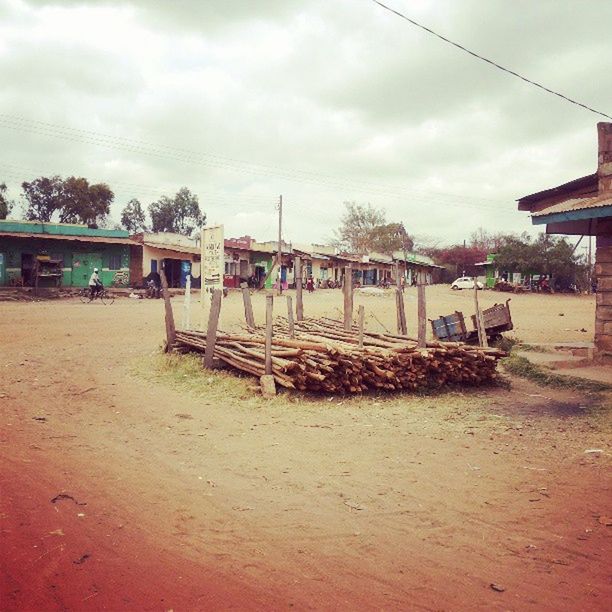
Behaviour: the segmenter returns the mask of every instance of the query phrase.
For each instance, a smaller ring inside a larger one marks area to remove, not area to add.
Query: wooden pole
[[[293,338],[295,337],[294,322],[293,309],[292,296],[286,296],[287,301],[288,319],[288,329],[290,337]]]
[[[359,347],[361,348],[363,347],[364,331],[364,326],[365,310],[363,305],[359,305],[358,310],[358,328],[359,330],[358,335]]]
[[[418,344],[419,348],[426,348],[426,325],[427,321],[426,314],[426,301],[425,286],[422,282],[420,272],[419,275],[419,281],[417,287],[418,313]]]
[[[395,293],[396,297],[396,326],[397,334],[400,335],[402,334],[401,315],[401,308],[400,304],[401,298],[401,293],[400,289],[396,287]]]
[[[488,347],[488,342],[486,334],[482,312],[479,307],[478,296],[478,290],[477,281],[476,277],[473,278],[474,284],[475,317],[477,330],[479,343],[480,347]]]
[[[165,351],[168,352],[172,350],[176,340],[176,333],[172,307],[169,294],[167,281],[163,267],[160,270],[160,275],[165,308],[166,343]]]
[[[265,348],[265,374],[272,375],[272,356],[271,352],[272,348],[273,324],[273,295],[266,295],[266,325]]]
[[[351,330],[352,326],[353,294],[352,267],[351,263],[344,268],[344,329]]]
[[[304,321],[303,300],[302,271],[302,264],[301,257],[295,257],[294,264],[294,272],[296,288],[296,317],[298,321]]]
[[[183,312],[183,329],[190,329],[191,325],[191,274],[188,274],[186,278],[185,295],[184,299]]]
[[[242,289],[242,293],[245,315],[247,326],[254,329],[256,325],[255,326],[255,322],[252,305],[250,293],[248,287],[243,283]]]
[[[279,210],[278,233],[278,252],[277,256],[278,272],[278,279],[277,294],[282,296],[282,209],[283,199],[281,194],[279,197]]]
[[[219,288],[213,291],[211,307],[208,320],[208,324],[206,334],[206,344],[204,360],[204,367],[212,370],[214,359],[214,351],[216,342],[217,332],[223,292]]]

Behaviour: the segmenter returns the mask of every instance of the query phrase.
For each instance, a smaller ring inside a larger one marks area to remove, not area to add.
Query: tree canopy
[[[193,194],[187,187],[182,187],[173,198],[163,196],[157,201],[150,204],[148,208],[153,232],[173,232],[192,237],[194,231],[205,225],[206,215],[200,209],[197,195]]]
[[[121,225],[132,234],[135,233],[146,231],[147,227],[146,220],[146,214],[139,200],[137,199],[131,199],[123,209],[121,215]]]
[[[114,194],[106,184],[90,184],[86,178],[72,176],[64,180],[59,175],[48,177],[40,177],[30,182],[22,182],[22,188],[27,204],[25,215],[27,220],[50,222],[56,219],[62,223],[73,223],[94,224],[103,220],[110,212],[110,205],[114,198]]]
[[[7,187],[5,183],[0,183],[0,219],[6,219],[10,213],[13,207],[13,201],[9,200],[6,194],[7,192]]]
[[[370,204],[364,205],[353,202],[345,202],[345,212],[342,217],[340,227],[334,232],[335,236],[332,243],[340,249],[359,254],[365,254],[371,252],[378,252],[386,254],[391,254],[396,251],[404,249],[409,252],[414,246],[413,238],[406,233],[402,223],[386,223],[386,212],[382,209],[375,208]]]

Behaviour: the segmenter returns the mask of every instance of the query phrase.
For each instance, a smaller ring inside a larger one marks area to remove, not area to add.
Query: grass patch
[[[501,363],[506,371],[514,375],[522,377],[537,383],[541,385],[582,391],[597,392],[609,391],[612,390],[612,385],[595,381],[586,380],[582,378],[556,374],[541,366],[530,362],[527,358],[511,353],[510,356],[502,360]]]

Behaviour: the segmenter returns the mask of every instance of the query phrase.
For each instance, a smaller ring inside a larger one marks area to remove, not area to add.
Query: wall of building
[[[142,245],[142,266],[143,276],[146,277],[151,271],[152,260],[157,261],[157,268],[159,272],[160,263],[164,259],[174,259],[191,262],[192,270],[191,274],[196,277],[200,277],[200,263],[199,258],[196,254],[184,253],[167,249],[157,248],[146,245]]]
[[[597,356],[612,361],[612,236],[598,236],[596,244],[595,274],[597,281],[595,335],[595,347]]]
[[[87,286],[93,267],[99,267],[101,281],[106,286],[111,286],[114,281],[120,277],[129,281],[130,250],[129,245],[119,244],[90,243],[71,240],[3,237],[0,232],[0,253],[3,253],[4,268],[3,285],[10,285],[23,276],[22,255],[30,255],[35,259],[37,255],[48,255],[53,259],[62,259],[62,286]],[[51,282],[46,279],[41,279],[40,287]]]

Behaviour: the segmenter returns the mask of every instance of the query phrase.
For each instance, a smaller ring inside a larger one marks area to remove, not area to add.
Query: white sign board
[[[202,229],[201,242],[201,289],[203,302],[206,293],[211,293],[216,289],[223,289],[224,267],[224,229],[222,224],[217,226],[207,227]]]

